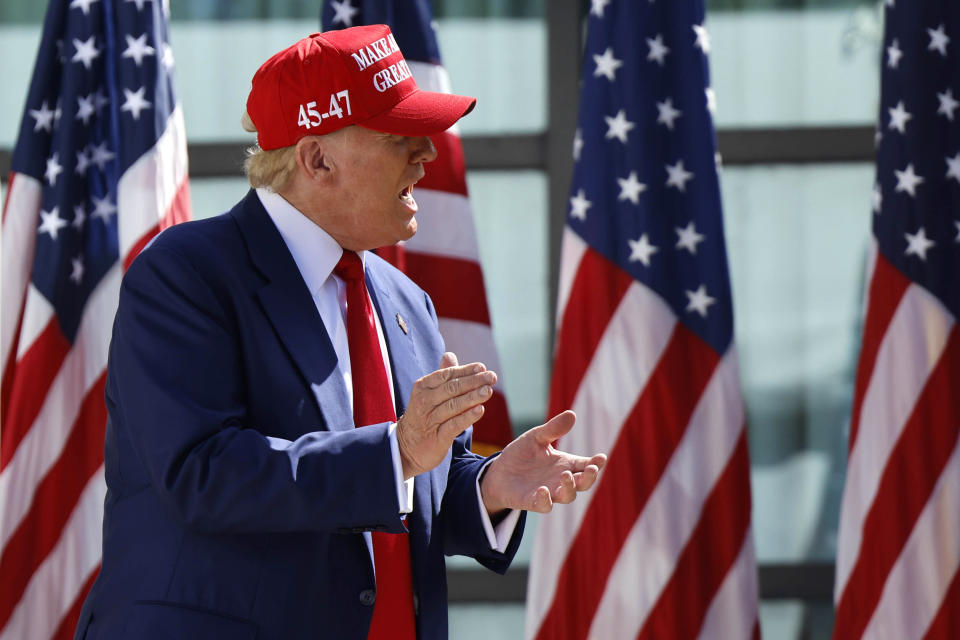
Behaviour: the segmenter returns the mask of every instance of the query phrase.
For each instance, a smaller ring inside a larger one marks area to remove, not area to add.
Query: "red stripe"
[[[36,488],[30,510],[10,538],[0,557],[0,575],[4,576],[0,584],[0,630],[6,625],[34,573],[47,557],[61,537],[63,530],[88,482],[104,462],[104,438],[107,415],[104,397],[106,373],[104,372],[86,395],[61,456]]]
[[[856,379],[849,445],[849,451],[853,449],[859,429],[860,417],[864,396],[872,376],[880,346],[895,312],[911,281],[907,278],[882,255],[878,251],[869,293],[869,304],[865,320],[862,344]]]
[[[474,426],[474,441],[485,444],[503,448],[513,439],[513,435],[505,398],[502,392],[495,392],[484,405],[484,415]]]
[[[11,343],[7,361],[4,366],[2,382],[0,382],[0,425],[6,425],[9,413],[10,401],[17,369],[17,362],[16,355],[18,350],[26,297],[24,295],[20,302],[20,309],[14,329],[14,336]],[[2,439],[0,439],[0,453],[2,453]],[[0,428],[0,436],[4,429]]]
[[[465,177],[465,166],[461,139],[456,134],[445,132],[430,137],[438,153],[437,159],[424,165],[425,175],[417,184],[415,188],[424,188],[459,194],[466,196],[468,192]]]
[[[568,301],[562,313],[562,318],[557,338],[547,416],[552,416],[572,406],[577,391],[611,318],[616,310],[633,280],[629,275],[591,248],[586,248],[572,284]]]
[[[678,324],[654,372],[621,430],[583,520],[583,524],[572,543],[560,573],[554,598],[542,621],[537,637],[544,640],[585,638],[606,586],[607,578],[628,535],[642,511],[682,437],[695,407],[719,361],[716,352],[682,324]]]
[[[955,392],[960,384],[960,329],[955,325],[949,335],[946,346],[922,391],[903,431],[887,462],[875,499],[864,521],[860,553],[837,607],[833,638],[859,638],[874,612],[889,573],[896,562],[946,463],[955,448],[960,427],[960,393]]]
[[[63,335],[54,317],[20,360],[17,362],[9,393],[9,405],[0,433],[0,472],[4,469],[13,457],[20,443],[29,431],[37,417],[46,399],[46,395],[70,349],[70,344]]]
[[[473,322],[490,326],[490,319],[486,299],[482,270],[477,262],[449,257],[417,253],[410,250],[405,250],[405,273],[432,298],[438,317],[449,318]]]
[[[960,570],[957,570],[945,595],[936,616],[924,636],[924,640],[955,640],[960,637]]]
[[[761,640],[761,636],[760,629],[759,620],[760,619],[756,620],[752,636],[753,640]]]
[[[51,640],[71,640],[74,636],[84,602],[99,572],[99,566],[93,570],[85,583],[78,593],[69,611],[64,615],[58,628],[51,637]]]
[[[657,638],[692,639],[697,637],[714,596],[741,552],[749,528],[751,506],[749,480],[749,462],[746,434],[744,430],[723,474],[719,477],[701,512],[699,521],[676,564],[673,575],[637,637],[641,640],[653,640]]]
[[[123,267],[125,272],[145,246],[162,230],[177,223],[189,220],[191,215],[189,181],[185,179],[181,184],[170,206],[158,224],[152,227],[133,244],[123,260]]]
[[[2,222],[6,223],[6,219],[9,207],[9,201],[17,173],[12,171],[8,174],[7,191],[6,196],[4,200],[4,204],[2,214]]]

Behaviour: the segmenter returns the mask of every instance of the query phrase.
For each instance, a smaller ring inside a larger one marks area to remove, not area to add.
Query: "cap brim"
[[[425,136],[442,132],[450,128],[454,123],[473,109],[476,103],[475,98],[453,94],[425,91],[417,89],[391,108],[371,118],[357,123],[361,126],[391,134],[409,136]]]

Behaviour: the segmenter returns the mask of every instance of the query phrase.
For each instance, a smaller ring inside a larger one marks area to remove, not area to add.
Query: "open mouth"
[[[415,212],[417,209],[417,204],[413,196],[413,185],[409,185],[402,190],[398,196],[401,201],[411,209]]]

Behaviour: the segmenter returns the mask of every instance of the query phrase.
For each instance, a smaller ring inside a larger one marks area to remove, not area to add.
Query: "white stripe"
[[[79,328],[76,340],[54,380],[36,420],[21,442],[13,458],[0,474],[0,549],[4,548],[12,534],[28,512],[36,487],[60,456],[84,398],[105,369],[113,319],[117,308],[122,266],[118,262],[107,272],[90,297]]]
[[[939,478],[898,559],[888,576],[879,602],[863,635],[864,639],[896,638],[900,640],[909,640],[922,638],[937,614],[960,563],[960,443],[958,443]]]
[[[672,334],[676,320],[671,310],[658,295],[643,285],[635,282],[631,285],[611,319],[581,383],[572,407],[578,416],[577,424],[561,441],[560,448],[579,455],[591,455],[597,452],[609,452],[616,440],[620,429],[654,370]],[[553,598],[558,574],[591,500],[604,481],[603,474],[592,491],[580,494],[576,501],[541,518],[533,548],[527,603],[526,637],[533,637]]]
[[[580,236],[565,225],[561,241],[561,260],[559,274],[556,325],[558,335],[576,274],[579,270],[582,259],[587,249],[587,245]]]
[[[408,250],[426,254],[456,258],[479,262],[479,251],[471,204],[466,196],[430,189],[416,189],[415,196],[419,207],[417,233],[402,245]]]
[[[84,584],[100,562],[102,543],[102,525],[103,503],[106,490],[102,465],[89,481],[67,523],[57,544],[32,577],[10,619],[0,635],[0,640],[18,640],[26,638],[49,638],[57,629],[63,617],[70,609]]]
[[[0,306],[0,343],[2,350],[1,368],[6,365],[17,329],[17,323],[20,310],[19,301],[23,300],[30,277],[39,220],[42,190],[39,181],[27,175],[16,174],[8,194],[6,219],[3,223],[2,234],[2,287],[0,295],[3,302]]]
[[[745,422],[735,350],[730,349],[715,371],[699,400],[683,436],[643,510],[625,541],[607,581],[603,597],[595,614],[589,637],[599,639],[637,636],[674,573],[679,559],[700,519],[703,506],[728,464],[743,431]]]
[[[120,254],[124,259],[132,247],[144,237],[165,216],[188,172],[186,148],[186,138],[182,111],[179,103],[169,117],[164,131],[154,147],[138,158],[120,178],[118,184],[118,226]]]
[[[54,315],[54,308],[46,298],[31,282],[27,288],[23,319],[20,331],[20,338],[16,357],[18,362],[32,346],[47,326]]]
[[[895,446],[931,371],[940,357],[954,322],[940,301],[920,286],[910,285],[901,300],[880,346],[872,376],[863,400],[857,439],[850,453],[842,503],[838,544],[835,601],[839,601],[859,554],[864,520],[874,501],[889,455]]]
[[[413,75],[414,81],[421,90],[444,93],[452,93],[451,82],[447,71],[444,66],[426,62],[406,60]],[[446,131],[459,136],[459,127],[456,123]]]
[[[444,338],[446,350],[456,353],[461,364],[473,362],[483,362],[488,368],[497,372],[499,378],[498,387],[503,390],[503,381],[498,353],[494,341],[491,326],[478,323],[450,318],[440,317],[438,321],[441,334]]]
[[[756,564],[753,541],[752,528],[748,528],[742,547],[736,562],[729,572],[720,588],[712,600],[698,638],[702,640],[746,640],[751,638],[757,622],[758,608],[758,592]]]

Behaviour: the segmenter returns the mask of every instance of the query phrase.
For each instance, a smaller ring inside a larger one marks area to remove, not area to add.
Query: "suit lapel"
[[[391,363],[397,416],[402,415],[414,384],[423,374],[424,368],[416,354],[414,336],[415,327],[406,325],[404,318],[409,319],[415,317],[401,299],[392,295],[374,261],[368,259],[365,271],[368,286],[375,309],[379,316]],[[431,486],[434,474],[427,474],[430,480],[421,476],[414,482],[414,503],[413,516],[416,522],[429,529],[428,515],[432,511]],[[418,528],[412,523],[412,528]]]
[[[244,237],[252,261],[266,278],[268,282],[256,292],[265,313],[292,360],[313,391],[318,408],[330,430],[348,430],[354,427],[345,384],[338,371],[336,354],[315,304],[299,271],[282,238],[252,189],[245,198],[232,212]]]

